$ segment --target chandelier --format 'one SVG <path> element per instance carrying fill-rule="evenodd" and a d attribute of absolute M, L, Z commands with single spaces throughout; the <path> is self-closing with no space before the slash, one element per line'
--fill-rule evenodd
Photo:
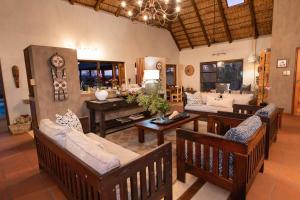
<path fill-rule="evenodd" d="M 159 22 L 159 24 L 163 26 L 169 21 L 175 21 L 177 18 L 179 14 L 180 10 L 180 5 L 181 0 L 172 0 L 172 2 L 169 1 L 171 0 L 136 0 L 135 2 L 137 7 L 133 10 L 129 9 L 127 9 L 127 3 L 131 2 L 131 0 L 122 0 L 121 3 L 121 7 L 125 10 L 127 14 L 131 19 L 141 17 L 147 24 L 151 23 L 153 24 L 157 22 Z"/>

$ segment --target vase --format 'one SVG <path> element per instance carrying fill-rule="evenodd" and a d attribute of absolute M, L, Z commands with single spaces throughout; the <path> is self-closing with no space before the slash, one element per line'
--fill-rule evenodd
<path fill-rule="evenodd" d="M 156 120 L 163 121 L 164 121 L 165 115 L 163 112 L 159 111 L 158 111 L 156 116 Z"/>
<path fill-rule="evenodd" d="M 100 101 L 102 101 L 106 100 L 108 96 L 108 92 L 105 90 L 97 90 L 95 93 L 96 98 Z"/>

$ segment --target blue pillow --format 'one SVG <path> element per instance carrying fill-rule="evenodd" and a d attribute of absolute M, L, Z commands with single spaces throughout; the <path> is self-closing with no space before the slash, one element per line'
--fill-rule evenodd
<path fill-rule="evenodd" d="M 276 108 L 275 104 L 270 104 L 258 110 L 258 111 L 254 114 L 262 117 L 269 117 L 273 112 Z"/>
<path fill-rule="evenodd" d="M 229 130 L 228 130 L 224 136 L 225 138 L 229 140 L 238 142 L 242 143 L 246 143 L 251 136 L 255 133 L 262 124 L 260 117 L 259 117 L 255 115 L 248 118 L 236 127 Z"/>

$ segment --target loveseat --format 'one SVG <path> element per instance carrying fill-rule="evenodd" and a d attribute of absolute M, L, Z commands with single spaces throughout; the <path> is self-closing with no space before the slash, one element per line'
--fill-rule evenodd
<path fill-rule="evenodd" d="M 85 134 L 77 130 L 62 126 L 55 123 L 48 119 L 44 119 L 39 122 L 39 127 L 34 130 L 35 138 L 40 169 L 45 170 L 58 184 L 65 194 L 68 199 L 90 199 L 94 200 L 107 199 L 122 199 L 172 199 L 172 152 L 170 143 L 165 144 L 160 146 L 146 154 L 140 155 L 111 142 L 92 133 Z"/>
<path fill-rule="evenodd" d="M 187 93 L 187 91 L 184 95 L 184 100 L 183 98 L 184 105 L 184 109 L 186 112 L 193 113 L 201 115 L 201 120 L 207 120 L 208 115 L 217 113 L 219 111 L 229 112 L 233 112 L 233 105 L 236 104 L 241 104 L 245 105 L 254 104 L 256 99 L 255 98 L 253 94 L 234 94 L 224 93 L 226 94 L 214 93 L 203 92 Z"/>
<path fill-rule="evenodd" d="M 211 182 L 231 192 L 231 199 L 241 200 L 246 198 L 246 194 L 249 190 L 258 172 L 263 172 L 264 168 L 264 155 L 265 133 L 266 129 L 265 124 L 262 124 L 258 116 L 254 116 L 245 120 L 215 115 L 208 117 L 208 122 L 207 133 L 199 133 L 183 129 L 177 129 L 177 177 L 179 181 L 185 182 L 185 174 L 189 173 L 194 175 L 205 181 Z"/>

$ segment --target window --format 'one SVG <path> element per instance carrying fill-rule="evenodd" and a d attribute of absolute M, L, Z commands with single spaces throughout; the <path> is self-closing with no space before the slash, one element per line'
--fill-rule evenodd
<path fill-rule="evenodd" d="M 205 91 L 208 92 L 208 91 L 216 89 L 218 85 L 228 85 L 227 89 L 234 90 L 240 90 L 241 86 L 242 86 L 243 76 L 243 60 L 231 60 L 229 61 L 218 61 L 202 63 L 200 65 L 200 79 L 201 91 Z"/>
<path fill-rule="evenodd" d="M 114 80 L 116 80 L 118 86 L 124 83 L 125 83 L 125 71 L 124 62 L 97 61 L 79 60 L 78 65 L 79 69 L 80 81 L 81 89 L 85 90 L 88 87 L 112 87 L 113 85 Z"/>
<path fill-rule="evenodd" d="M 244 0 L 227 0 L 227 4 L 229 8 L 230 7 L 242 4 L 244 3 Z"/>

